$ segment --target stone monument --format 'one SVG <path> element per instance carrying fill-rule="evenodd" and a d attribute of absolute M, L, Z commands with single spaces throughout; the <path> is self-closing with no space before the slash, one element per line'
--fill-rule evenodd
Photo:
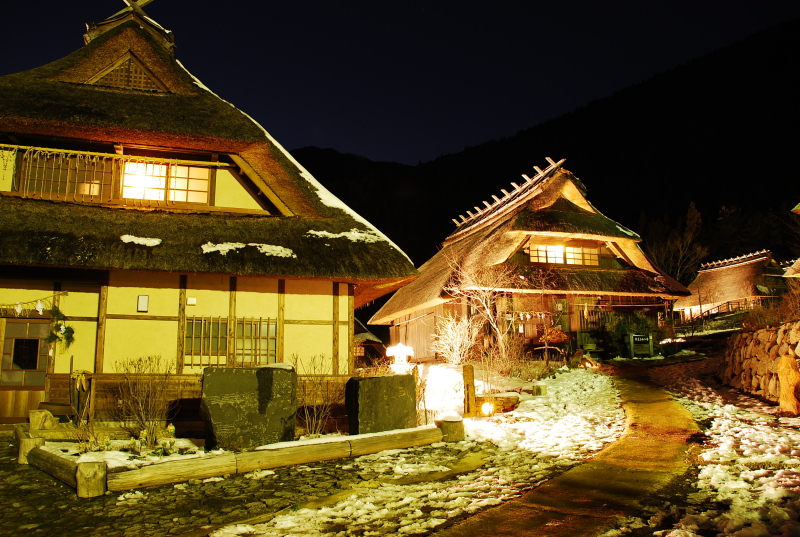
<path fill-rule="evenodd" d="M 297 387 L 297 374 L 290 364 L 272 364 L 259 367 L 233 368 L 209 367 L 204 370 L 202 386 L 201 411 L 205 425 L 207 449 L 245 450 L 271 443 L 294 440 L 297 405 L 296 393 Z"/>
<path fill-rule="evenodd" d="M 416 406 L 416 385 L 413 375 L 386 375 L 375 377 L 353 377 L 348 380 L 345 391 L 345 400 L 350 434 L 361 434 L 417 427 Z"/>

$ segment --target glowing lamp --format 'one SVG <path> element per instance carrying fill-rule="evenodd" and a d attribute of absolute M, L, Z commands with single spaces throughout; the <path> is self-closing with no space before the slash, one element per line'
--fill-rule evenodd
<path fill-rule="evenodd" d="M 410 368 L 410 364 L 408 362 L 408 357 L 413 357 L 414 355 L 413 348 L 400 343 L 399 344 L 392 346 L 387 349 L 387 356 L 392 357 L 393 358 L 393 362 L 390 367 L 395 374 L 404 374 L 408 372 Z"/>
<path fill-rule="evenodd" d="M 482 404 L 481 409 L 481 413 L 485 416 L 490 416 L 492 415 L 494 411 L 494 407 L 493 403 L 489 402 L 486 402 Z"/>

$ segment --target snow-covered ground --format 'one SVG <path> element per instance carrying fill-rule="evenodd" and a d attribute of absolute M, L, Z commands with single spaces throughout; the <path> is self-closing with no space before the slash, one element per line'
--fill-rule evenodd
<path fill-rule="evenodd" d="M 537 396 L 522 395 L 520 404 L 515 411 L 486 418 L 465 419 L 467 438 L 463 442 L 387 451 L 342 461 L 341 465 L 360 475 L 380 476 L 337 496 L 334 503 L 315 508 L 303 508 L 280 515 L 265 524 L 228 526 L 213 533 L 213 537 L 225 537 L 235 535 L 288 537 L 292 536 L 401 535 L 426 534 L 447 523 L 448 519 L 457 519 L 519 495 L 521 491 L 557 475 L 588 457 L 620 436 L 624 429 L 624 414 L 611 378 L 592 370 L 565 370 L 545 380 L 547 395 Z M 478 468 L 445 480 L 434 481 L 439 473 L 466 466 L 482 458 L 486 461 Z M 273 475 L 265 475 L 262 479 L 272 479 Z"/>
<path fill-rule="evenodd" d="M 339 492 L 327 500 L 283 512 L 264 524 L 227 526 L 212 533 L 212 537 L 246 536 L 323 536 L 428 534 L 442 526 L 509 499 L 583 461 L 620 436 L 624 428 L 624 416 L 612 379 L 596 370 L 565 370 L 546 380 L 546 396 L 522 396 L 522 402 L 514 412 L 464 421 L 468 438 L 463 442 L 387 451 L 338 462 L 342 467 L 362 477 L 363 482 L 350 490 Z M 670 504 L 654 498 L 639 516 L 620 521 L 618 528 L 605 532 L 605 536 L 705 537 L 710 536 L 758 537 L 770 536 L 800 537 L 800 418 L 778 417 L 776 407 L 716 384 L 710 376 L 717 364 L 713 359 L 650 368 L 650 378 L 672 392 L 701 425 L 703 441 L 695 447 L 696 469 L 680 489 L 687 491 L 684 497 L 670 497 Z M 256 479 L 276 479 L 274 472 L 262 471 L 247 476 Z M 313 473 L 318 470 L 310 465 L 303 470 Z"/>
<path fill-rule="evenodd" d="M 698 459 L 699 472 L 692 486 L 694 490 L 682 502 L 648 507 L 643 516 L 625 520 L 623 528 L 605 533 L 607 537 L 629 534 L 669 537 L 720 536 L 751 537 L 774 536 L 800 537 L 800 419 L 777 416 L 778 408 L 715 383 L 710 374 L 716 366 L 716 361 L 708 360 L 650 369 L 651 378 L 675 394 L 701 425 L 705 437 Z"/>

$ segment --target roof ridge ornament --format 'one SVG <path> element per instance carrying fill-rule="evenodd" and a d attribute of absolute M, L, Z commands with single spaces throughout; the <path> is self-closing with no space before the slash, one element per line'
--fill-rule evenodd
<path fill-rule="evenodd" d="M 127 7 L 108 17 L 104 20 L 98 23 L 92 22 L 86 24 L 87 31 L 84 35 L 84 43 L 88 45 L 92 40 L 109 30 L 132 18 L 137 20 L 141 27 L 148 31 L 160 41 L 162 46 L 174 55 L 174 37 L 171 31 L 166 29 L 145 13 L 142 8 L 152 3 L 155 0 L 123 0 Z"/>
<path fill-rule="evenodd" d="M 543 181 L 547 179 L 552 173 L 563 165 L 565 158 L 557 162 L 549 157 L 545 157 L 549 165 L 543 170 L 537 166 L 532 166 L 537 173 L 532 177 L 522 173 L 522 177 L 526 180 L 524 184 L 520 185 L 514 182 L 510 182 L 514 190 L 511 193 L 504 189 L 500 189 L 503 194 L 502 199 L 493 194 L 494 203 L 483 201 L 486 208 L 481 210 L 478 206 L 474 207 L 476 214 L 466 210 L 469 217 L 459 216 L 461 220 L 455 218 L 451 219 L 456 225 L 457 229 L 455 233 L 459 233 L 477 222 L 488 214 L 494 213 L 498 210 L 505 206 L 512 200 L 520 198 L 529 192 Z"/>
<path fill-rule="evenodd" d="M 141 9 L 155 0 L 122 0 L 128 7 L 121 10 L 110 17 L 108 19 L 118 16 L 125 13 L 129 11 L 133 11 L 141 16 L 150 18 L 144 13 L 145 12 Z"/>
<path fill-rule="evenodd" d="M 772 254 L 771 250 L 763 249 L 763 250 L 741 255 L 735 257 L 704 263 L 700 265 L 700 270 L 707 270 L 715 268 L 718 268 L 735 265 L 762 259 L 769 256 Z"/>

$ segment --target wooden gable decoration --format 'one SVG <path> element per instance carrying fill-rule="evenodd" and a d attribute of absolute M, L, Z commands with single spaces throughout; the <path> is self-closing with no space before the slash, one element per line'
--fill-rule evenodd
<path fill-rule="evenodd" d="M 158 79 L 131 51 L 87 81 L 87 84 L 145 91 L 162 92 L 168 91 L 167 86 Z"/>

